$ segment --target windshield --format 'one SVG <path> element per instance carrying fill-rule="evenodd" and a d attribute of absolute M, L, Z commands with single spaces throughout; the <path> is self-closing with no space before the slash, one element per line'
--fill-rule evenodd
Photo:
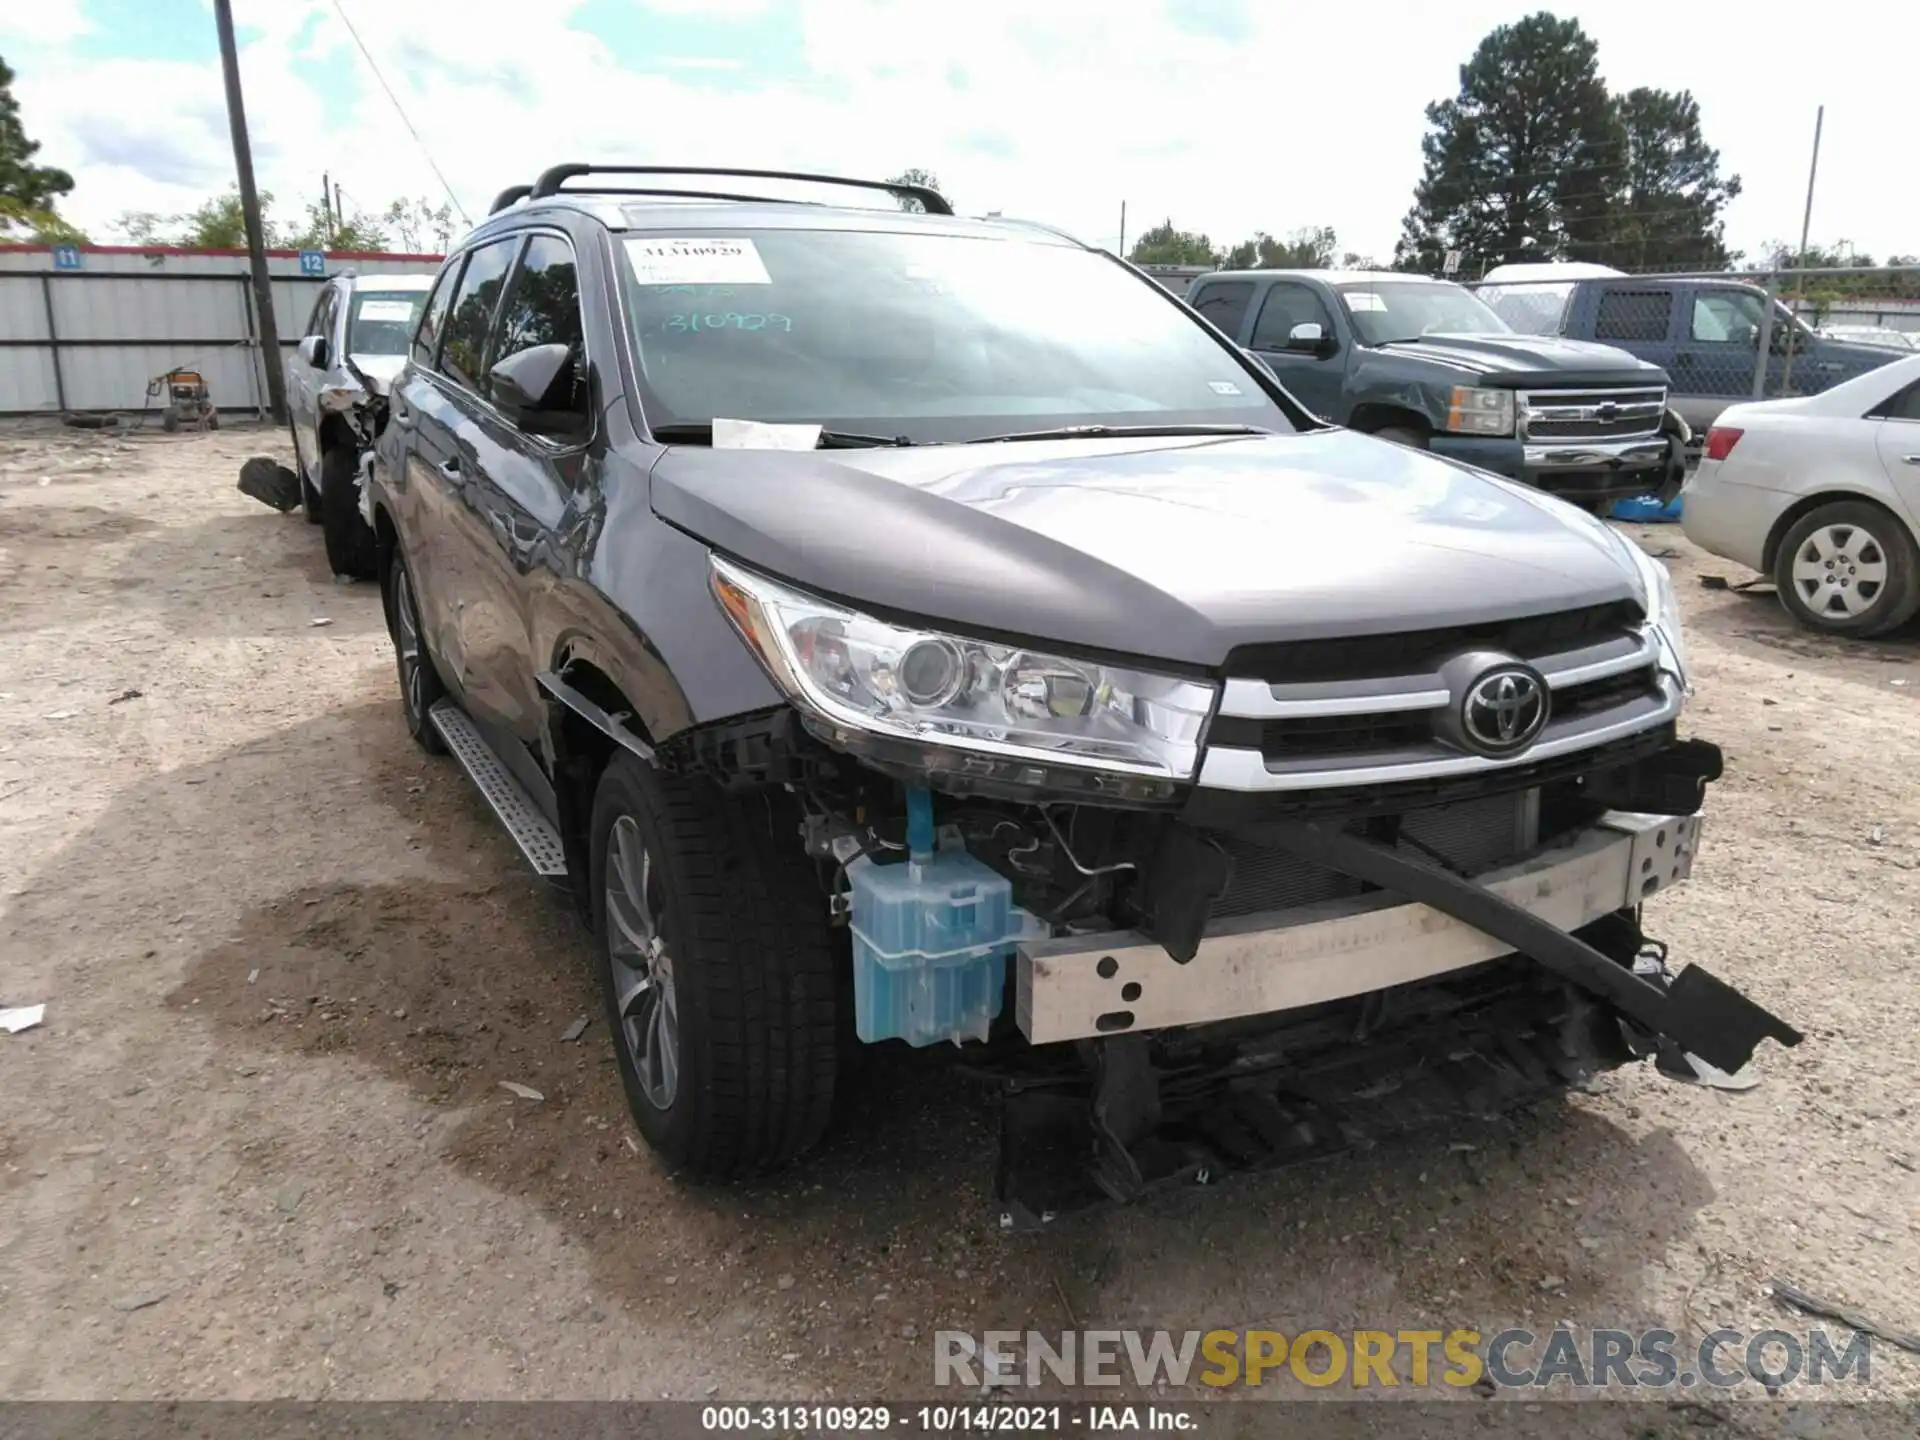
<path fill-rule="evenodd" d="M 1561 334 L 1563 318 L 1574 288 L 1571 281 L 1480 285 L 1474 293 L 1484 302 L 1512 329 L 1525 334 L 1549 336 Z"/>
<path fill-rule="evenodd" d="M 1429 334 L 1475 334 L 1508 333 L 1509 328 L 1496 314 L 1470 292 L 1454 285 L 1415 281 L 1397 282 L 1367 281 L 1336 285 L 1349 311 L 1355 331 L 1363 344 L 1374 346 L 1417 339 Z"/>
<path fill-rule="evenodd" d="M 698 425 L 720 418 L 807 424 L 935 443 L 1075 425 L 1247 425 L 1284 432 L 1296 428 L 1232 348 L 1219 341 L 1159 287 L 1102 255 L 1061 244 L 922 233 L 770 229 L 622 238 L 627 316 L 635 340 L 649 425 Z"/>
<path fill-rule="evenodd" d="M 399 356 L 405 354 L 419 313 L 428 293 L 423 290 L 395 291 L 355 291 L 347 336 L 347 353 L 357 355 Z"/>

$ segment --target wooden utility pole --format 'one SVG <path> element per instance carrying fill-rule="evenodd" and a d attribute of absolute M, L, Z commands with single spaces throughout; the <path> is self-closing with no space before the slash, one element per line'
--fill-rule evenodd
<path fill-rule="evenodd" d="M 250 152 L 230 0 L 213 0 L 218 30 L 229 120 L 236 164 L 238 186 L 248 245 L 257 333 L 270 413 L 275 425 L 284 424 L 287 418 L 283 365 L 267 264 L 265 239 Z"/>

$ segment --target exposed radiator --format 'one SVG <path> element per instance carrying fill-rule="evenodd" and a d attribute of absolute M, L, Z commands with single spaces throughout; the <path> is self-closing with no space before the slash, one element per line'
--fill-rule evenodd
<path fill-rule="evenodd" d="M 1398 849 L 1412 857 L 1430 860 L 1437 856 L 1461 873 L 1474 874 L 1519 858 L 1540 843 L 1539 791 L 1534 789 L 1406 812 L 1398 818 Z M 1362 888 L 1357 881 L 1279 850 L 1224 834 L 1215 836 L 1233 862 L 1233 872 L 1226 895 L 1212 907 L 1215 916 L 1233 916 L 1357 895 Z M 1377 821 L 1355 826 L 1356 833 L 1372 833 Z"/>

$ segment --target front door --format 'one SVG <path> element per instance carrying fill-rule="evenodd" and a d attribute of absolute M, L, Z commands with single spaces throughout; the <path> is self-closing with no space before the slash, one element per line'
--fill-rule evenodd
<path fill-rule="evenodd" d="M 467 406 L 463 441 L 475 457 L 462 486 L 457 541 L 470 548 L 460 561 L 463 606 L 458 617 L 466 668 L 465 687 L 471 714 L 528 747 L 538 743 L 543 707 L 534 679 L 550 658 L 537 652 L 532 598 L 555 561 L 554 539 L 581 484 L 592 430 L 577 264 L 569 241 L 559 233 L 532 234 L 510 276 L 486 351 L 487 367 L 537 346 L 560 344 L 572 351 L 574 362 L 538 410 L 516 420 L 493 403 L 484 380 L 480 403 Z"/>
<path fill-rule="evenodd" d="M 1271 283 L 1255 321 L 1250 347 L 1294 397 L 1312 413 L 1340 424 L 1348 419 L 1343 398 L 1344 373 L 1350 358 L 1347 347 L 1339 343 L 1339 333 L 1327 304 L 1311 286 L 1290 280 Z M 1302 324 L 1318 325 L 1325 342 L 1319 349 L 1290 349 L 1290 335 Z"/>
<path fill-rule="evenodd" d="M 288 352 L 284 365 L 287 406 L 297 454 L 297 466 L 306 482 L 317 492 L 321 481 L 318 436 L 318 397 L 326 372 L 307 363 L 295 349 Z M 338 287 L 330 282 L 323 287 L 312 311 L 303 337 L 331 337 L 337 305 Z"/>
<path fill-rule="evenodd" d="M 1749 399 L 1753 396 L 1756 367 L 1761 361 L 1759 346 L 1766 319 L 1765 298 L 1740 288 L 1700 288 L 1690 293 L 1678 350 L 1691 381 L 1690 392 L 1711 395 L 1726 403 Z M 1777 394 L 1779 359 L 1774 359 L 1766 393 Z"/>

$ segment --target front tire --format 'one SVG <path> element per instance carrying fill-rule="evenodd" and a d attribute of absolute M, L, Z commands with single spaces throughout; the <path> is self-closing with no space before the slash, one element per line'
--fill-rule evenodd
<path fill-rule="evenodd" d="M 600 775 L 591 818 L 590 871 L 596 962 L 621 1077 L 632 1114 L 647 1143 L 673 1168 L 697 1178 L 721 1179 L 778 1168 L 813 1146 L 829 1121 L 836 1081 L 838 975 L 824 894 L 792 826 L 771 822 L 784 797 L 726 795 L 705 781 L 664 774 L 621 751 Z"/>
<path fill-rule="evenodd" d="M 322 462 L 321 508 L 326 556 L 333 573 L 358 580 L 373 578 L 377 573 L 374 534 L 360 515 L 353 454 L 344 446 L 337 445 L 325 452 Z"/>
<path fill-rule="evenodd" d="M 1426 432 L 1410 426 L 1389 426 L 1371 432 L 1375 437 L 1414 449 L 1421 450 L 1430 450 L 1430 435 Z"/>
<path fill-rule="evenodd" d="M 430 755 L 446 754 L 446 746 L 429 718 L 432 707 L 446 694 L 425 641 L 415 592 L 400 547 L 395 543 L 390 564 L 388 593 L 389 625 L 395 647 L 396 664 L 406 727 L 418 745 Z"/>
<path fill-rule="evenodd" d="M 1783 538 L 1775 558 L 1773 579 L 1785 610 L 1803 625 L 1829 633 L 1858 637 L 1875 637 L 1901 627 L 1920 609 L 1920 559 L 1912 536 L 1898 519 L 1878 506 L 1858 501 L 1839 501 L 1820 506 L 1799 519 Z"/>

